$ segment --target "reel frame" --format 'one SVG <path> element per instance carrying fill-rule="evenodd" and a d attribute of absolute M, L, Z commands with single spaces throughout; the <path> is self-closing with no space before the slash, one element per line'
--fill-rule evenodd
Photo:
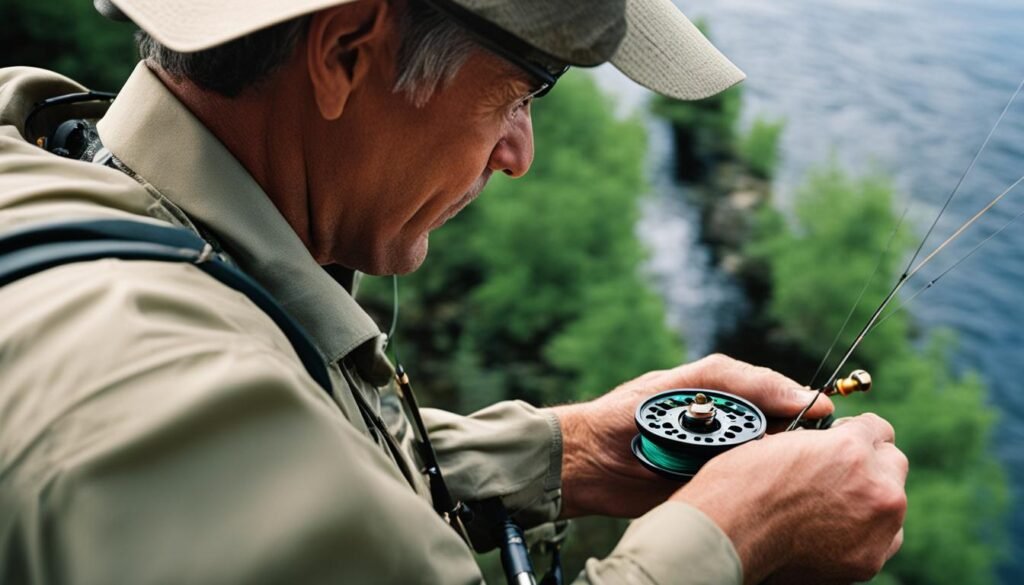
<path fill-rule="evenodd" d="M 767 418 L 757 407 L 747 400 L 726 392 L 691 388 L 684 388 L 664 391 L 650 397 L 638 405 L 634 418 L 639 432 L 631 442 L 632 453 L 644 467 L 667 478 L 684 482 L 692 478 L 707 461 L 718 454 L 764 436 L 767 430 Z M 710 405 L 711 417 L 705 415 Z"/>

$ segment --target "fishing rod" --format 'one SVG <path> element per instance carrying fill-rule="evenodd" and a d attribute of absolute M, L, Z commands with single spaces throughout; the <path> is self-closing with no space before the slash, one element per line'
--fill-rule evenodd
<path fill-rule="evenodd" d="M 865 281 L 861 289 L 842 324 L 837 332 L 825 354 L 819 363 L 808 385 L 809 387 L 813 388 L 818 376 L 824 367 L 827 361 L 853 316 L 861 300 L 880 269 L 883 261 L 887 256 L 909 210 L 909 206 L 905 207 L 900 217 L 889 236 L 885 247 L 876 260 L 874 267 L 870 275 Z"/>
<path fill-rule="evenodd" d="M 990 241 L 999 235 L 1022 217 L 1024 217 L 1024 210 L 1022 210 L 977 244 L 966 254 L 945 269 L 937 276 L 921 287 L 894 309 L 877 321 L 872 330 L 876 329 L 880 326 L 895 314 L 901 311 L 922 293 L 931 288 L 943 277 L 961 264 L 969 259 L 981 248 Z"/>
<path fill-rule="evenodd" d="M 854 352 L 867 335 L 875 326 L 882 313 L 904 285 L 939 253 L 959 237 L 982 216 L 990 210 L 1010 192 L 1024 180 L 1024 175 L 1001 192 L 970 218 L 959 226 L 955 232 L 941 243 L 918 264 L 914 263 L 954 198 L 960 190 L 966 178 L 975 167 L 977 162 L 1013 104 L 1024 88 L 1023 78 L 1008 100 L 966 168 L 962 173 L 915 250 L 902 274 L 889 292 L 882 300 L 851 344 L 826 384 L 816 392 L 809 402 L 792 421 L 786 430 L 791 431 L 797 427 L 806 413 L 833 382 Z M 854 305 L 854 311 L 859 303 L 859 298 Z M 957 261 L 954 266 L 961 264 Z"/>
<path fill-rule="evenodd" d="M 674 389 L 654 395 L 640 404 L 634 414 L 638 432 L 631 444 L 633 453 L 644 466 L 668 478 L 687 482 L 711 458 L 725 451 L 762 437 L 767 431 L 767 418 L 755 405 L 740 397 L 724 392 L 700 389 Z M 827 428 L 832 421 L 805 421 L 804 417 L 822 395 L 847 395 L 871 390 L 873 380 L 868 372 L 859 369 L 842 378 L 839 374 L 868 334 L 962 263 L 1024 215 L 1024 210 L 1000 227 L 883 317 L 885 311 L 906 284 L 945 249 L 1024 181 L 1023 175 L 990 200 L 922 259 L 918 259 L 939 222 L 991 140 L 1010 108 L 1024 88 L 1022 79 L 959 178 L 898 278 L 863 325 L 824 384 L 816 388 L 813 397 L 787 427 L 786 432 L 799 428 Z M 812 377 L 808 387 L 815 388 L 815 383 L 888 253 L 906 215 L 904 210 L 875 266 Z"/>
<path fill-rule="evenodd" d="M 879 319 L 892 300 L 908 281 L 935 258 L 937 254 L 958 238 L 973 224 L 993 207 L 1024 180 L 1024 174 L 996 196 L 974 215 L 958 227 L 956 231 L 942 242 L 930 253 L 916 265 L 911 264 L 917 258 L 912 258 L 910 266 L 900 277 L 887 295 L 877 307 L 849 347 L 827 383 L 819 389 L 811 400 L 785 430 L 789 431 L 796 428 L 807 411 L 813 406 L 820 395 L 832 387 L 836 377 L 865 337 L 880 323 Z M 946 271 L 897 308 L 902 308 L 908 302 L 926 289 L 931 287 L 942 276 L 958 266 L 984 244 L 1008 226 L 1011 221 L 987 239 L 982 241 L 977 247 L 955 263 Z"/>

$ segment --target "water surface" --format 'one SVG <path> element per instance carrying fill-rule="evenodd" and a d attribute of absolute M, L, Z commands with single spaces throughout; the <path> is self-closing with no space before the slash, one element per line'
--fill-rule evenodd
<path fill-rule="evenodd" d="M 782 148 L 785 156 L 776 185 L 777 199 L 785 207 L 806 171 L 834 154 L 844 166 L 859 173 L 878 169 L 891 175 L 911 202 L 910 215 L 922 234 L 967 165 L 1006 102 L 1024 76 L 1024 4 L 1018 0 L 843 0 L 676 0 L 690 17 L 706 17 L 717 45 L 746 71 L 745 124 L 754 116 L 787 119 Z M 1014 532 L 1013 560 L 1003 573 L 1004 583 L 1024 583 L 1024 391 L 1018 371 L 1024 360 L 1024 228 L 1022 219 L 915 301 L 910 311 L 925 327 L 947 327 L 959 333 L 958 367 L 977 370 L 987 381 L 1002 418 L 996 434 L 998 454 L 1010 470 L 1016 498 L 1009 521 Z M 955 230 L 956 226 L 1024 173 L 1024 95 L 1011 109 L 937 228 L 933 243 Z M 932 276 L 1024 208 L 1024 189 L 1022 185 L 930 268 Z M 643 93 L 606 69 L 598 77 L 634 103 L 643 99 Z M 659 262 L 670 248 L 649 237 Z M 694 298 L 679 290 L 667 298 Z M 657 222 L 658 212 L 644 220 Z"/>

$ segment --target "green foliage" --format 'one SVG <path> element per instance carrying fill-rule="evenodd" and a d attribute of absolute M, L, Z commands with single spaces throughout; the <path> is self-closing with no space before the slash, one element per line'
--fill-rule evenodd
<path fill-rule="evenodd" d="M 700 100 L 682 101 L 657 95 L 652 102 L 651 112 L 671 123 L 676 150 L 677 177 L 685 181 L 700 181 L 717 163 L 737 160 L 745 164 L 747 170 L 756 177 L 771 180 L 778 162 L 778 144 L 784 125 L 784 120 L 771 121 L 759 118 L 755 119 L 749 131 L 741 136 L 738 129 L 743 99 L 743 85 L 738 85 L 716 95 Z M 697 27 L 710 38 L 706 23 L 698 22 Z"/>
<path fill-rule="evenodd" d="M 402 314 L 397 341 L 404 361 L 418 379 L 425 403 L 467 412 L 502 399 L 522 397 L 540 405 L 591 398 L 646 371 L 678 364 L 684 355 L 678 335 L 667 328 L 662 302 L 650 289 L 639 272 L 645 253 L 635 234 L 640 196 L 648 189 L 644 179 L 645 135 L 638 120 L 614 118 L 612 105 L 584 72 L 569 72 L 550 95 L 535 103 L 533 114 L 537 155 L 530 173 L 522 179 L 494 178 L 480 199 L 431 237 L 431 253 L 421 270 L 401 279 Z M 609 551 L 624 529 L 624 521 L 588 518 L 583 529 L 577 527 L 564 554 L 567 574 L 579 572 L 586 557 Z M 390 282 L 369 278 L 360 298 L 386 316 L 390 305 Z M 491 581 L 501 581 L 494 558 L 486 557 L 481 563 Z"/>
<path fill-rule="evenodd" d="M 896 577 L 900 583 L 985 583 L 994 581 L 993 568 L 1001 558 L 1004 537 L 1000 519 L 1008 500 L 1007 480 L 1003 471 L 990 453 L 992 428 L 995 422 L 995 412 L 985 405 L 986 388 L 975 375 L 956 376 L 950 371 L 948 364 L 953 342 L 952 334 L 944 331 L 934 336 L 921 352 L 908 352 L 897 359 L 884 360 L 875 372 L 880 390 L 863 400 L 846 402 L 842 405 L 851 413 L 868 410 L 876 412 L 890 421 L 897 430 L 897 443 L 911 461 L 911 473 L 907 482 L 908 509 L 903 550 L 886 566 L 886 573 Z"/>
<path fill-rule="evenodd" d="M 675 130 L 677 143 L 684 148 L 692 149 L 700 158 L 718 160 L 730 157 L 735 151 L 737 140 L 737 127 L 742 105 L 742 86 L 735 86 L 719 94 L 702 100 L 688 101 L 681 101 L 659 96 L 652 101 L 652 112 L 670 122 Z"/>
<path fill-rule="evenodd" d="M 28 0 L 5 0 L 0 5 L 0 50 L 0 66 L 24 65 L 46 68 L 59 72 L 93 89 L 102 90 L 118 90 L 138 59 L 132 38 L 133 25 L 110 21 L 98 14 L 89 0 L 60 0 L 43 2 Z"/>
<path fill-rule="evenodd" d="M 778 147 L 781 134 L 785 124 L 782 120 L 771 121 L 757 118 L 748 132 L 742 138 L 738 146 L 739 155 L 753 173 L 762 178 L 771 179 L 778 163 Z"/>
<path fill-rule="evenodd" d="M 832 344 L 834 336 L 841 328 L 866 282 L 863 298 L 849 320 L 850 325 L 836 344 L 837 351 L 829 365 L 834 366 L 842 356 L 840 351 L 853 342 L 860 325 L 867 322 L 872 311 L 888 292 L 901 268 L 903 252 L 911 240 L 909 233 L 902 229 L 893 235 L 899 220 L 892 212 L 893 188 L 885 178 L 874 176 L 858 179 L 847 177 L 834 162 L 811 172 L 795 198 L 795 227 L 790 229 L 775 210 L 764 210 L 759 220 L 759 236 L 749 250 L 752 256 L 768 263 L 772 276 L 772 298 L 768 312 L 784 326 L 786 334 L 808 353 L 817 355 Z M 905 314 L 897 313 L 876 330 L 858 353 L 857 363 L 874 364 L 884 357 L 906 352 L 908 325 Z"/>
<path fill-rule="evenodd" d="M 609 382 L 613 383 L 649 370 L 678 362 L 681 355 L 681 349 L 675 337 L 657 333 L 663 331 L 664 313 L 659 299 L 647 288 L 637 286 L 625 287 L 615 282 L 598 284 L 586 292 L 586 298 L 581 299 L 585 312 L 551 340 L 546 348 L 545 353 L 550 362 L 573 375 L 579 388 L 574 398 L 583 399 L 596 397 L 609 389 Z"/>
<path fill-rule="evenodd" d="M 897 444 L 907 455 L 912 469 L 907 484 L 909 506 L 905 526 L 905 544 L 877 582 L 915 584 L 994 582 L 994 569 L 1006 538 L 999 520 L 1007 505 L 1007 481 L 990 450 L 994 411 L 986 405 L 986 388 L 975 375 L 957 375 L 948 364 L 953 341 L 951 333 L 934 334 L 920 350 L 910 340 L 907 316 L 899 312 L 867 337 L 850 363 L 871 368 L 876 386 L 872 393 L 840 402 L 841 415 L 872 410 L 890 421 L 897 431 Z M 899 220 L 892 211 L 893 187 L 883 178 L 850 179 L 833 163 L 812 173 L 796 198 L 794 226 L 789 228 L 778 213 L 765 213 L 761 219 L 761 236 L 752 251 L 769 265 L 773 292 L 768 309 L 788 335 L 810 354 L 817 355 L 829 346 L 875 265 L 879 267 L 837 348 L 844 350 L 897 279 L 906 254 L 915 243 L 908 234 L 896 233 L 888 254 L 877 260 Z"/>
<path fill-rule="evenodd" d="M 514 182 L 498 176 L 482 198 L 432 237 L 430 257 L 423 269 L 402 280 L 402 320 L 397 341 L 427 403 L 465 412 L 508 397 L 547 403 L 588 398 L 644 371 L 673 365 L 684 355 L 678 337 L 666 327 L 663 307 L 637 270 L 645 255 L 634 234 L 639 196 L 646 191 L 643 169 L 645 137 L 638 120 L 618 120 L 588 76 L 573 72 L 534 107 L 538 155 L 530 176 Z M 899 313 L 871 334 L 854 361 L 873 370 L 877 387 L 873 394 L 842 402 L 846 410 L 872 409 L 892 422 L 911 463 L 905 545 L 876 584 L 989 583 L 1003 538 L 1000 516 L 1007 502 L 1006 480 L 990 454 L 992 412 L 985 404 L 985 388 L 975 376 L 956 376 L 948 366 L 951 340 L 939 335 L 919 350 L 910 342 L 908 317 Z M 797 197 L 792 228 L 777 212 L 764 211 L 759 219 L 759 236 L 749 252 L 766 264 L 771 282 L 770 314 L 797 345 L 814 356 L 831 343 L 894 228 L 892 185 L 880 177 L 852 180 L 832 165 L 812 173 Z M 96 89 L 118 89 L 137 59 L 129 25 L 109 22 L 96 14 L 88 0 L 41 2 L 7 0 L 0 5 L 0 66 L 29 65 L 53 69 Z M 682 165 L 704 166 L 739 156 L 751 171 L 769 179 L 777 163 L 781 122 L 756 121 L 747 135 L 737 136 L 742 90 L 736 88 L 697 103 L 655 99 L 652 111 L 673 123 Z M 898 233 L 837 347 L 845 347 L 894 280 L 910 237 Z M 622 532 L 622 521 L 589 518 L 573 535 L 566 553 L 567 574 L 575 574 L 585 556 L 607 552 Z M 368 279 L 369 304 L 385 316 L 390 312 L 390 282 Z M 500 581 L 495 562 L 484 564 L 492 581 Z"/>
<path fill-rule="evenodd" d="M 538 155 L 528 176 L 519 180 L 495 176 L 482 198 L 450 223 L 431 235 L 431 253 L 423 268 L 403 280 L 403 314 L 399 343 L 403 349 L 414 345 L 421 363 L 432 370 L 419 378 L 430 382 L 434 402 L 463 410 L 505 398 L 525 398 L 539 404 L 590 398 L 646 371 L 678 363 L 684 354 L 676 334 L 666 327 L 663 303 L 648 287 L 638 271 L 645 253 L 634 232 L 640 198 L 646 189 L 643 163 L 647 139 L 637 119 L 617 120 L 608 99 L 599 92 L 590 77 L 583 72 L 566 75 L 557 90 L 535 104 L 534 124 Z M 380 307 L 386 306 L 387 295 L 382 293 Z"/>
<path fill-rule="evenodd" d="M 720 162 L 735 159 L 741 146 L 737 129 L 741 111 L 743 91 L 742 86 L 738 85 L 718 94 L 701 100 L 682 101 L 657 95 L 651 103 L 651 112 L 671 123 L 676 150 L 676 176 L 685 181 L 700 181 Z M 702 21 L 696 23 L 705 36 L 709 36 L 707 24 Z"/>

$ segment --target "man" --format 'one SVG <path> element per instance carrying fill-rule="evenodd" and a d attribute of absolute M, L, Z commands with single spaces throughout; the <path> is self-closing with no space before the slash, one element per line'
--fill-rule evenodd
<path fill-rule="evenodd" d="M 197 265 L 212 255 L 227 258 L 264 286 L 311 337 L 330 378 L 331 395 L 322 392 L 281 328 L 253 302 L 192 264 L 109 258 L 65 264 L 18 279 L 0 288 L 0 582 L 222 582 L 473 583 L 481 580 L 470 549 L 433 509 L 418 457 L 403 450 L 413 432 L 404 418 L 382 427 L 380 391 L 394 377 L 379 329 L 350 297 L 354 271 L 388 275 L 416 270 L 426 256 L 428 235 L 476 197 L 494 172 L 523 176 L 533 159 L 530 100 L 551 87 L 566 65 L 591 66 L 609 60 L 638 82 L 675 98 L 694 99 L 721 91 L 743 77 L 665 0 L 601 1 L 366 0 L 228 1 L 113 0 L 104 11 L 121 13 L 140 27 L 144 58 L 99 124 L 85 163 L 50 154 L 42 100 L 83 90 L 65 78 L 40 70 L 14 69 L 0 72 L 0 234 L 60 219 L 122 219 L 188 228 L 208 243 Z M 638 517 L 609 557 L 589 561 L 578 581 L 596 583 L 848 582 L 870 578 L 901 545 L 906 463 L 886 422 L 867 414 L 831 430 L 774 435 L 715 457 L 685 487 L 662 480 L 637 465 L 628 448 L 638 401 L 664 388 L 703 387 L 739 393 L 775 417 L 793 416 L 808 399 L 807 390 L 771 371 L 714 356 L 667 371 L 648 373 L 591 402 L 541 410 L 522 403 L 500 403 L 468 417 L 424 409 L 422 414 L 453 497 L 470 502 L 499 500 L 524 527 L 590 514 Z M 471 530 L 488 534 L 493 520 L 482 513 Z M 833 406 L 822 400 L 809 415 L 823 417 Z"/>

